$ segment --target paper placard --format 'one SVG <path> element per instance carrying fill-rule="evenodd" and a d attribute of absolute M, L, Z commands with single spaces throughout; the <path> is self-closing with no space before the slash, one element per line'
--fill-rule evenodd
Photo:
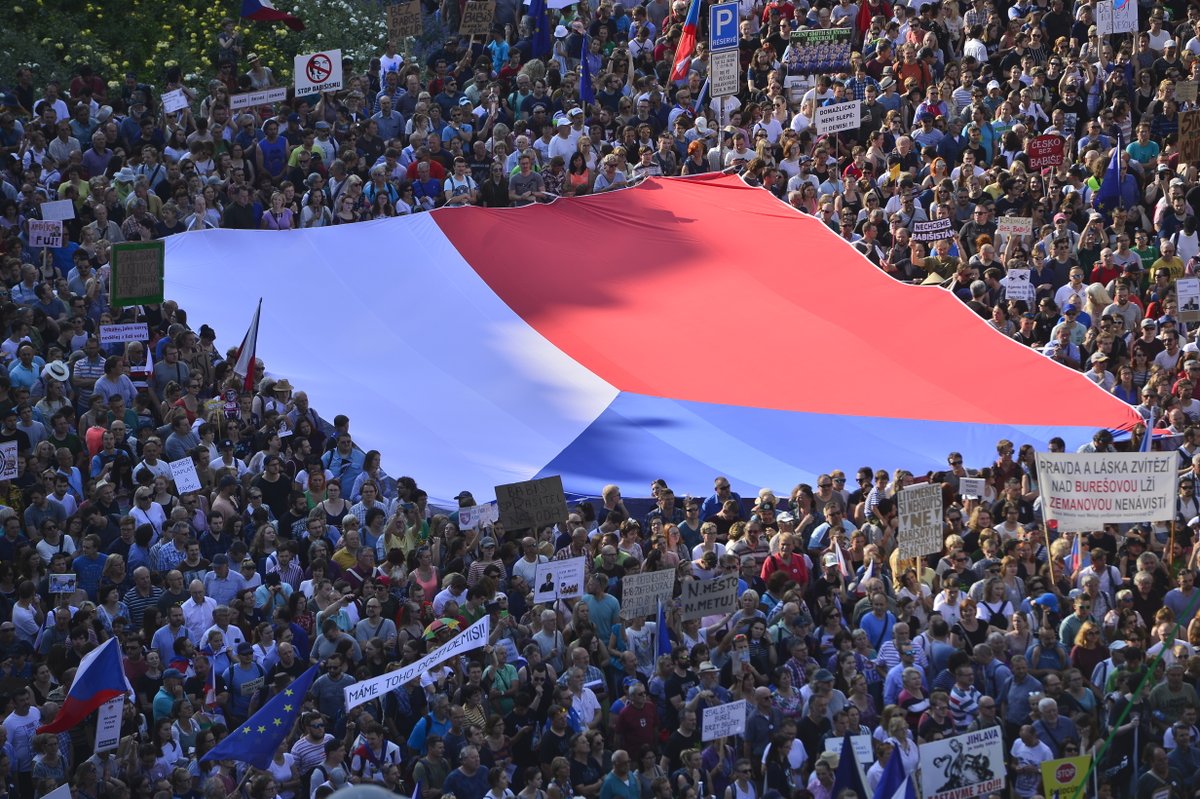
<path fill-rule="evenodd" d="M 627 620 L 656 614 L 659 602 L 669 602 L 673 594 L 675 582 L 675 571 L 671 569 L 626 575 L 621 581 L 621 616 Z"/>
<path fill-rule="evenodd" d="M 1044 795 L 1061 799 L 1082 799 L 1085 794 L 1085 778 L 1090 768 L 1091 754 L 1081 756 L 1062 758 L 1042 762 L 1040 765 Z"/>
<path fill-rule="evenodd" d="M 959 494 L 965 498 L 972 499 L 979 499 L 983 497 L 985 490 L 985 478 L 977 478 L 961 477 L 959 480 Z"/>
<path fill-rule="evenodd" d="M 682 621 L 730 612 L 736 610 L 738 577 L 735 573 L 709 580 L 687 580 L 682 583 Z"/>
<path fill-rule="evenodd" d="M 250 107 L 281 102 L 287 98 L 287 87 L 275 87 L 258 91 L 235 94 L 230 97 L 230 109 L 238 110 Z"/>
<path fill-rule="evenodd" d="M 162 94 L 163 109 L 165 113 L 174 113 L 186 109 L 189 104 L 188 99 L 185 92 L 180 88 Z"/>
<path fill-rule="evenodd" d="M 1177 101 L 1194 103 L 1197 102 L 1197 89 L 1200 84 L 1197 80 L 1188 80 L 1175 83 L 1175 97 Z"/>
<path fill-rule="evenodd" d="M 1065 155 L 1065 138 L 1056 134 L 1047 134 L 1033 138 L 1029 142 L 1026 149 L 1029 160 L 1029 170 L 1040 170 L 1046 167 L 1056 167 L 1063 163 Z"/>
<path fill-rule="evenodd" d="M 1175 452 L 1153 453 L 1130 452 L 1126 453 L 1037 453 L 1038 480 L 1044 518 L 1057 522 L 1059 533 L 1101 530 L 1107 524 L 1122 524 L 1173 520 L 1176 513 L 1176 466 L 1179 457 Z"/>
<path fill-rule="evenodd" d="M 28 231 L 29 247 L 34 248 L 44 247 L 57 248 L 63 246 L 63 225 L 61 220 L 37 220 L 31 219 L 28 223 Z"/>
<path fill-rule="evenodd" d="M 850 742 L 864 787 L 867 783 L 866 773 L 874 761 L 874 756 L 871 736 L 866 734 L 850 735 Z M 824 744 L 824 751 L 834 753 L 840 756 L 843 748 L 844 738 L 832 737 L 825 738 Z"/>
<path fill-rule="evenodd" d="M 534 603 L 551 602 L 557 599 L 572 599 L 583 595 L 585 588 L 584 584 L 586 575 L 585 556 L 563 560 L 551 561 L 538 564 L 535 569 L 534 592 Z"/>
<path fill-rule="evenodd" d="M 343 86 L 342 56 L 340 49 L 304 55 L 297 55 L 294 60 L 295 91 L 297 95 L 304 95 L 341 90 Z"/>
<path fill-rule="evenodd" d="M 1033 217 L 1002 216 L 997 218 L 997 234 L 1000 236 L 1031 236 L 1033 232 Z"/>
<path fill-rule="evenodd" d="M 413 0 L 409 2 L 399 3 L 388 6 L 387 17 L 388 34 L 393 43 L 400 39 L 412 36 L 421 36 L 423 28 L 419 2 Z"/>
<path fill-rule="evenodd" d="M 0 442 L 0 480 L 9 480 L 16 479 L 18 475 L 18 445 L 16 441 Z"/>
<path fill-rule="evenodd" d="M 912 222 L 911 227 L 911 241 L 932 242 L 952 237 L 952 220 L 947 218 L 923 222 Z"/>
<path fill-rule="evenodd" d="M 459 30 L 459 35 L 474 36 L 479 35 L 486 36 L 490 33 L 495 13 L 496 5 L 495 0 L 468 0 L 462 13 L 462 18 Z"/>
<path fill-rule="evenodd" d="M 458 509 L 460 530 L 471 529 L 477 529 L 480 525 L 489 526 L 499 520 L 499 511 L 498 504 L 493 502 Z"/>
<path fill-rule="evenodd" d="M 49 593 L 54 594 L 72 594 L 76 592 L 77 578 L 76 574 L 50 574 L 48 577 L 48 585 Z"/>
<path fill-rule="evenodd" d="M 852 37 L 853 31 L 849 28 L 834 28 L 830 29 L 809 29 L 790 32 L 789 44 L 783 56 L 784 64 L 789 75 L 804 74 L 829 74 L 849 69 L 852 49 Z"/>
<path fill-rule="evenodd" d="M 1179 316 L 1181 320 L 1189 322 L 1200 321 L 1200 278 L 1181 278 L 1176 281 L 1176 288 Z"/>
<path fill-rule="evenodd" d="M 1179 138 L 1180 160 L 1189 163 L 1200 160 L 1200 109 L 1178 113 L 1179 121 Z"/>
<path fill-rule="evenodd" d="M 94 753 L 99 754 L 117 749 L 119 745 L 124 703 L 126 698 L 124 695 L 110 700 L 101 705 L 98 711 L 94 748 Z"/>
<path fill-rule="evenodd" d="M 821 106 L 816 109 L 814 121 L 816 131 L 818 135 L 825 135 L 859 128 L 861 123 L 861 103 L 856 100 L 832 105 Z"/>
<path fill-rule="evenodd" d="M 991 727 L 977 732 L 971 732 L 921 744 L 919 748 L 921 795 L 926 799 L 965 799 L 1003 791 L 1007 775 L 1003 742 L 1000 727 Z"/>
<path fill-rule="evenodd" d="M 535 530 L 561 522 L 566 518 L 567 508 L 560 475 L 553 476 L 515 483 L 495 486 L 495 492 L 499 508 L 499 519 L 507 531 L 528 529 Z"/>
<path fill-rule="evenodd" d="M 71 200 L 44 201 L 39 207 L 42 220 L 49 221 L 53 220 L 64 221 L 75 219 L 75 207 Z"/>
<path fill-rule="evenodd" d="M 172 475 L 177 491 L 179 495 L 202 490 L 202 484 L 198 476 L 194 463 L 191 458 L 186 457 L 169 463 Z"/>
<path fill-rule="evenodd" d="M 122 324 L 103 324 L 99 326 L 99 340 L 101 345 L 116 344 L 132 342 L 149 342 L 148 323 L 124 323 Z"/>
<path fill-rule="evenodd" d="M 943 545 L 942 487 L 937 484 L 911 485 L 897 494 L 898 520 L 898 545 L 901 558 L 911 559 L 941 552 Z"/>
<path fill-rule="evenodd" d="M 163 302 L 164 288 L 165 240 L 143 242 L 125 242 L 112 245 L 111 252 L 110 304 L 113 308 L 147 304 L 159 304 Z"/>
<path fill-rule="evenodd" d="M 1011 300 L 1023 300 L 1032 305 L 1036 297 L 1036 291 L 1031 282 L 1031 270 L 1027 268 L 1014 268 L 1009 270 L 1005 276 L 1000 282 L 1005 291 L 1005 298 Z"/>
<path fill-rule="evenodd" d="M 742 734 L 745 730 L 747 712 L 745 699 L 716 706 L 704 707 L 701 714 L 702 734 L 702 741 L 706 742 L 722 738 L 726 738 Z"/>

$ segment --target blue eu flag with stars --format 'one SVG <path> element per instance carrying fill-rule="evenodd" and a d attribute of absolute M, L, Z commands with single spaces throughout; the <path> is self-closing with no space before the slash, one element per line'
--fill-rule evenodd
<path fill-rule="evenodd" d="M 286 688 L 271 699 L 247 721 L 235 728 L 216 746 L 202 757 L 201 761 L 231 760 L 246 763 L 265 771 L 279 745 L 291 732 L 301 708 L 303 700 L 317 675 L 317 666 L 312 666 Z"/>

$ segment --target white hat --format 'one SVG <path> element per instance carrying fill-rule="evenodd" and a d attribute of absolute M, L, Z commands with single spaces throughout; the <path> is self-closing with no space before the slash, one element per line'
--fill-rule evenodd
<path fill-rule="evenodd" d="M 559 24 L 554 31 L 554 37 L 560 39 L 568 37 L 568 32 L 567 28 L 563 25 Z"/>
<path fill-rule="evenodd" d="M 97 121 L 102 124 L 108 121 L 113 116 L 113 108 L 108 105 L 102 105 L 99 109 L 97 115 Z"/>
<path fill-rule="evenodd" d="M 1000 82 L 993 80 L 988 83 L 987 88 L 989 91 L 994 88 L 999 90 L 1001 87 Z"/>
<path fill-rule="evenodd" d="M 114 182 L 134 182 L 137 177 L 130 166 L 125 166 L 120 169 L 113 177 Z"/>
<path fill-rule="evenodd" d="M 1163 43 L 1163 48 L 1164 50 L 1168 48 L 1173 48 L 1177 47 L 1177 43 L 1173 39 L 1169 39 Z"/>
<path fill-rule="evenodd" d="M 67 366 L 60 360 L 55 360 L 46 364 L 42 370 L 42 376 L 60 382 L 66 382 L 70 376 Z"/>
<path fill-rule="evenodd" d="M 695 128 L 700 135 L 707 135 L 710 131 L 708 123 L 705 117 L 697 117 L 694 124 Z"/>

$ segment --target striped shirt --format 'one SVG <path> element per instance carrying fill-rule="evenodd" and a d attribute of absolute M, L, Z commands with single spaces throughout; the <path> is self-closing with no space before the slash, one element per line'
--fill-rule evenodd
<path fill-rule="evenodd" d="M 158 603 L 164 592 L 161 588 L 152 586 L 148 596 L 143 596 L 135 585 L 124 595 L 123 600 L 129 610 L 131 624 L 135 627 L 141 627 L 145 609 Z"/>
<path fill-rule="evenodd" d="M 298 773 L 302 775 L 306 774 L 326 759 L 325 744 L 334 738 L 333 734 L 326 733 L 320 742 L 315 743 L 306 735 L 295 742 L 290 751 L 296 761 L 295 765 Z"/>
<path fill-rule="evenodd" d="M 964 690 L 956 684 L 949 691 L 949 705 L 956 731 L 963 732 L 970 726 L 979 712 L 979 702 L 982 695 L 973 685 Z"/>

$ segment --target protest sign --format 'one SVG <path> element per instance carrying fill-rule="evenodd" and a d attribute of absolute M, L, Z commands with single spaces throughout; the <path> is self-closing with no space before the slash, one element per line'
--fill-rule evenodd
<path fill-rule="evenodd" d="M 556 599 L 570 599 L 582 596 L 585 589 L 584 583 L 586 574 L 585 557 L 578 557 L 564 560 L 550 561 L 536 565 L 534 584 L 534 603 L 552 602 Z"/>
<path fill-rule="evenodd" d="M 1179 139 L 1180 161 L 1189 163 L 1200 160 L 1200 109 L 1178 113 L 1179 123 Z"/>
<path fill-rule="evenodd" d="M 121 724 L 126 696 L 118 696 L 101 705 L 98 711 L 94 748 L 94 753 L 99 754 L 117 749 L 120 742 Z"/>
<path fill-rule="evenodd" d="M 1044 795 L 1048 797 L 1057 797 L 1057 799 L 1082 799 L 1085 792 L 1085 780 L 1090 764 L 1091 754 L 1062 758 L 1042 762 L 1040 765 Z"/>
<path fill-rule="evenodd" d="M 190 457 L 186 457 L 169 464 L 177 491 L 180 495 L 201 490 L 202 484 L 198 476 L 194 463 Z"/>
<path fill-rule="evenodd" d="M 1029 170 L 1038 170 L 1048 167 L 1054 167 L 1062 164 L 1065 156 L 1065 139 L 1061 136 L 1054 134 L 1046 134 L 1032 139 L 1028 142 L 1026 150 L 1029 158 Z"/>
<path fill-rule="evenodd" d="M 235 94 L 230 97 L 230 106 L 232 110 L 238 110 L 255 106 L 280 102 L 287 98 L 287 87 L 275 87 L 258 91 Z"/>
<path fill-rule="evenodd" d="M 1038 479 L 1045 519 L 1057 522 L 1059 533 L 1100 530 L 1107 524 L 1122 524 L 1172 520 L 1175 515 L 1177 491 L 1175 469 L 1179 457 L 1175 452 L 1153 453 L 1130 452 L 1126 453 L 1037 453 Z"/>
<path fill-rule="evenodd" d="M 28 220 L 28 236 L 30 248 L 47 247 L 54 248 L 61 247 L 63 243 L 63 226 L 60 220 Z"/>
<path fill-rule="evenodd" d="M 867 784 L 867 771 L 874 762 L 874 756 L 871 736 L 866 734 L 850 735 L 851 745 L 863 784 Z M 824 738 L 824 751 L 841 755 L 843 744 L 843 738 L 834 736 Z"/>
<path fill-rule="evenodd" d="M 566 519 L 567 508 L 560 475 L 496 486 L 495 491 L 500 513 L 499 519 L 507 531 L 527 529 L 537 530 L 542 527 L 556 524 Z"/>
<path fill-rule="evenodd" d="M 11 480 L 17 478 L 18 474 L 18 445 L 16 441 L 12 441 L 0 443 L 0 480 Z"/>
<path fill-rule="evenodd" d="M 462 13 L 462 18 L 459 30 L 460 35 L 474 36 L 479 35 L 485 36 L 490 33 L 495 12 L 496 4 L 495 0 L 468 0 Z"/>
<path fill-rule="evenodd" d="M 481 525 L 488 526 L 499 520 L 499 509 L 497 503 L 493 502 L 459 509 L 459 529 L 476 529 Z"/>
<path fill-rule="evenodd" d="M 747 712 L 745 699 L 716 706 L 704 707 L 701 716 L 703 742 L 739 735 L 743 733 L 745 729 Z"/>
<path fill-rule="evenodd" d="M 75 218 L 75 210 L 73 201 L 69 200 L 46 201 L 39 206 L 42 220 L 49 221 L 53 220 L 62 221 L 67 221 Z"/>
<path fill-rule="evenodd" d="M 103 324 L 99 326 L 99 340 L 101 345 L 126 343 L 131 342 L 149 342 L 148 323 L 123 323 L 121 324 Z"/>
<path fill-rule="evenodd" d="M 659 601 L 667 603 L 672 598 L 675 581 L 675 571 L 671 569 L 626 575 L 621 582 L 621 614 L 623 618 L 632 619 L 656 614 Z"/>
<path fill-rule="evenodd" d="M 163 112 L 168 113 L 172 113 L 186 109 L 189 104 L 186 94 L 182 88 L 162 93 Z"/>
<path fill-rule="evenodd" d="M 1030 236 L 1033 232 L 1033 217 L 1001 216 L 997 218 L 997 234 L 1000 236 Z"/>
<path fill-rule="evenodd" d="M 77 583 L 77 576 L 74 574 L 52 574 L 48 576 L 48 583 L 49 593 L 54 594 L 75 594 Z"/>
<path fill-rule="evenodd" d="M 115 308 L 146 304 L 163 303 L 164 290 L 165 240 L 142 242 L 124 242 L 112 245 L 111 251 L 110 305 Z"/>
<path fill-rule="evenodd" d="M 403 38 L 413 36 L 420 36 L 423 31 L 423 27 L 420 10 L 420 3 L 415 0 L 409 2 L 397 3 L 388 6 L 387 13 L 387 22 L 389 39 L 394 43 Z"/>
<path fill-rule="evenodd" d="M 1000 282 L 1005 292 L 1005 298 L 1011 300 L 1024 300 L 1032 305 L 1036 297 L 1036 291 L 1031 282 L 1031 270 L 1027 268 L 1011 268 Z"/>
<path fill-rule="evenodd" d="M 298 96 L 339 90 L 343 88 L 342 52 L 338 49 L 309 54 L 294 56 L 295 91 Z"/>
<path fill-rule="evenodd" d="M 1189 102 L 1193 103 L 1197 102 L 1197 89 L 1200 85 L 1200 81 L 1192 80 L 1180 81 L 1175 84 L 1175 99 L 1181 102 Z"/>
<path fill-rule="evenodd" d="M 985 488 L 985 482 L 984 478 L 969 478 L 963 477 L 959 479 L 959 494 L 965 498 L 977 499 L 982 498 Z"/>
<path fill-rule="evenodd" d="M 1006 773 L 1004 749 L 1000 727 L 991 727 L 987 729 L 923 743 L 919 748 L 921 794 L 924 799 L 966 799 L 1004 790 Z"/>
<path fill-rule="evenodd" d="M 911 241 L 933 242 L 952 237 L 952 220 L 948 218 L 911 223 Z"/>
<path fill-rule="evenodd" d="M 1181 278 L 1176 281 L 1176 288 L 1179 317 L 1182 321 L 1191 322 L 1200 321 L 1200 278 Z"/>
<path fill-rule="evenodd" d="M 490 635 L 490 616 L 486 615 L 480 619 L 445 644 L 412 663 L 373 679 L 351 683 L 344 690 L 346 710 L 380 697 L 393 690 L 407 684 L 429 670 L 454 657 L 487 645 Z"/>
<path fill-rule="evenodd" d="M 941 486 L 937 484 L 910 485 L 898 494 L 898 544 L 901 558 L 915 558 L 940 552 L 943 545 L 943 522 Z"/>
<path fill-rule="evenodd" d="M 851 48 L 853 31 L 849 28 L 819 29 L 793 31 L 790 35 L 789 45 L 784 54 L 784 62 L 789 75 L 832 73 L 848 69 L 850 65 Z"/>
<path fill-rule="evenodd" d="M 708 580 L 691 580 L 682 582 L 682 621 L 730 612 L 736 609 L 738 576 L 734 574 Z"/>
<path fill-rule="evenodd" d="M 1097 31 L 1101 36 L 1106 36 L 1124 33 L 1136 33 L 1138 29 L 1138 16 L 1137 9 L 1138 3 L 1127 0 L 1100 0 L 1095 5 L 1095 23 Z"/>
<path fill-rule="evenodd" d="M 859 128 L 861 121 L 861 103 L 855 100 L 853 101 L 818 107 L 815 114 L 815 128 L 818 135 L 825 135 Z"/>

